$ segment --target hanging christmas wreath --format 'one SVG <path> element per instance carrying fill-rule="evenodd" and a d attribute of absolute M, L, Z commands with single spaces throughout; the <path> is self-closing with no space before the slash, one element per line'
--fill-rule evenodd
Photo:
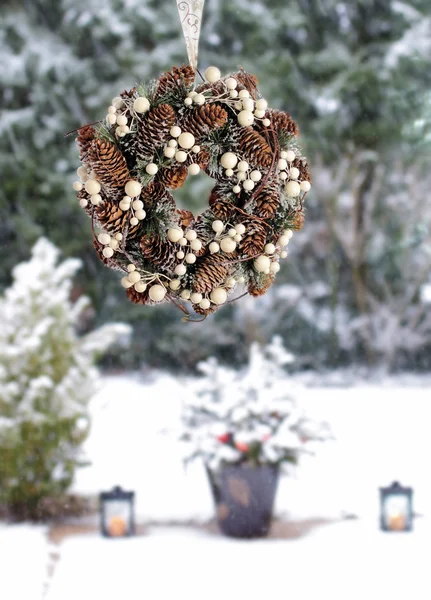
<path fill-rule="evenodd" d="M 105 265 L 123 272 L 122 284 L 133 302 L 146 305 L 172 301 L 188 315 L 185 302 L 190 302 L 196 313 L 206 316 L 225 304 L 235 289 L 242 288 L 254 297 L 267 292 L 280 268 L 279 259 L 288 256 L 285 248 L 293 232 L 303 225 L 303 198 L 310 188 L 310 177 L 307 164 L 297 145 L 298 127 L 287 113 L 270 109 L 258 91 L 256 77 L 242 70 L 223 78 L 216 66 L 205 70 L 205 82 L 195 87 L 195 70 L 189 65 L 164 73 L 157 81 L 124 92 L 113 100 L 105 120 L 97 125 L 87 125 L 78 130 L 77 140 L 82 164 L 77 171 L 81 180 L 73 183 L 81 205 L 92 218 L 95 248 Z M 189 175 L 197 175 L 202 170 L 216 181 L 209 198 L 209 207 L 196 218 L 190 211 L 178 209 L 170 191 L 182 186 Z"/>

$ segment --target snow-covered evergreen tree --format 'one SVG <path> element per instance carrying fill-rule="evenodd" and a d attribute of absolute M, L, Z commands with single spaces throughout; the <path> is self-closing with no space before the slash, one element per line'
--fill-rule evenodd
<path fill-rule="evenodd" d="M 280 338 L 275 337 L 270 344 L 263 347 L 256 343 L 251 345 L 248 365 L 239 372 L 219 364 L 213 357 L 199 364 L 199 370 L 203 374 L 183 408 L 182 418 L 184 429 L 181 438 L 186 444 L 186 461 L 200 456 L 208 468 L 214 471 L 225 464 L 279 465 L 286 462 L 296 464 L 301 453 L 310 451 L 315 441 L 328 438 L 329 430 L 325 424 L 315 422 L 306 417 L 289 391 L 289 382 L 283 367 L 293 360 L 293 356 L 284 348 Z"/>
<path fill-rule="evenodd" d="M 17 265 L 13 271 L 13 283 L 0 300 L 0 504 L 6 505 L 14 515 L 37 517 L 40 503 L 43 499 L 57 496 L 71 485 L 75 469 L 82 461 L 80 446 L 90 430 L 87 403 L 97 387 L 98 373 L 93 361 L 115 342 L 127 342 L 130 331 L 128 326 L 120 323 L 106 325 L 80 338 L 76 332 L 82 313 L 89 301 L 83 297 L 71 303 L 72 278 L 80 266 L 80 260 L 68 259 L 59 263 L 59 252 L 47 239 L 41 238 L 33 248 L 30 260 Z"/>

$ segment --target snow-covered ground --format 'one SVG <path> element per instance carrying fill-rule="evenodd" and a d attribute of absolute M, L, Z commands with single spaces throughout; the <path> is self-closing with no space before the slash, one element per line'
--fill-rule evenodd
<path fill-rule="evenodd" d="M 272 539 L 247 542 L 227 539 L 186 527 L 149 526 L 146 535 L 125 540 L 105 540 L 95 533 L 68 538 L 57 549 L 61 555 L 49 587 L 47 600 L 69 600 L 93 598 L 162 599 L 185 595 L 190 599 L 243 597 L 256 600 L 263 597 L 314 600 L 318 593 L 321 598 L 411 598 L 427 600 L 431 597 L 428 566 L 431 547 L 431 483 L 429 472 L 431 438 L 428 434 L 431 410 L 429 382 L 417 380 L 364 384 L 351 387 L 303 387 L 296 378 L 291 384 L 295 394 L 310 416 L 330 422 L 336 440 L 322 445 L 316 457 L 305 457 L 296 477 L 281 480 L 275 511 L 284 518 L 337 517 L 347 514 L 357 515 L 358 519 L 322 526 L 301 539 L 291 540 Z M 138 522 L 208 520 L 214 512 L 203 468 L 197 464 L 184 471 L 179 446 L 173 433 L 178 425 L 181 402 L 186 392 L 185 382 L 164 375 L 144 384 L 137 376 L 105 378 L 103 386 L 90 405 L 94 424 L 85 448 L 93 466 L 80 470 L 73 491 L 95 494 L 116 484 L 135 490 Z M 0 598 L 7 600 L 41 600 L 52 551 L 42 527 L 13 526 L 0 528 Z M 378 530 L 378 487 L 396 479 L 415 488 L 415 511 L 425 516 L 416 520 L 413 533 L 385 534 Z"/>

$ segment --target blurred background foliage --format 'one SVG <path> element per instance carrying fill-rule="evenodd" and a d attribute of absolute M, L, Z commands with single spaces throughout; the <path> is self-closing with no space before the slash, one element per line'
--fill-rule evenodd
<path fill-rule="evenodd" d="M 12 266 L 29 257 L 30 247 L 44 234 L 68 256 L 80 257 L 84 263 L 73 293 L 91 295 L 94 311 L 85 315 L 85 329 L 113 320 L 129 321 L 135 331 L 130 349 L 104 359 L 106 367 L 141 368 L 146 365 L 175 370 L 192 371 L 197 361 L 213 355 L 237 365 L 245 363 L 251 341 L 268 341 L 275 332 L 283 336 L 286 346 L 297 355 L 296 367 L 321 369 L 354 363 L 391 369 L 404 368 L 429 369 L 431 360 L 430 275 L 431 260 L 430 227 L 431 21 L 431 8 L 427 0 L 357 0 L 353 2 L 322 0 L 206 0 L 200 48 L 200 70 L 213 63 L 226 74 L 240 65 L 260 78 L 260 89 L 271 105 L 288 111 L 300 125 L 302 146 L 312 165 L 313 187 L 307 199 L 305 228 L 293 238 L 276 286 L 260 300 L 244 299 L 227 307 L 200 325 L 182 323 L 178 311 L 170 306 L 144 308 L 128 303 L 117 274 L 103 267 L 92 248 L 90 222 L 79 206 L 71 186 L 79 163 L 73 135 L 64 137 L 67 132 L 104 116 L 112 96 L 187 60 L 174 0 L 3 0 L 0 18 L 0 165 L 0 238 L 1 242 L 0 291 L 10 284 Z M 204 174 L 178 192 L 177 202 L 199 213 L 206 204 L 211 182 Z"/>

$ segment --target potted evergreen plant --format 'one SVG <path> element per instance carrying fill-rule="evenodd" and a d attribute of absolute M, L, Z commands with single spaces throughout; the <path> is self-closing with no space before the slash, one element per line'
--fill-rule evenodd
<path fill-rule="evenodd" d="M 222 366 L 212 358 L 198 365 L 203 377 L 198 380 L 195 390 L 183 407 L 182 419 L 184 428 L 181 438 L 187 444 L 186 462 L 198 457 L 204 460 L 216 508 L 217 518 L 221 531 L 228 536 L 245 538 L 265 536 L 269 529 L 281 465 L 297 465 L 300 453 L 312 451 L 313 442 L 326 439 L 329 434 L 327 426 L 307 419 L 287 391 L 290 386 L 283 366 L 294 359 L 284 348 L 279 337 L 263 348 L 257 344 L 251 345 L 249 362 L 245 369 L 238 371 Z"/>

